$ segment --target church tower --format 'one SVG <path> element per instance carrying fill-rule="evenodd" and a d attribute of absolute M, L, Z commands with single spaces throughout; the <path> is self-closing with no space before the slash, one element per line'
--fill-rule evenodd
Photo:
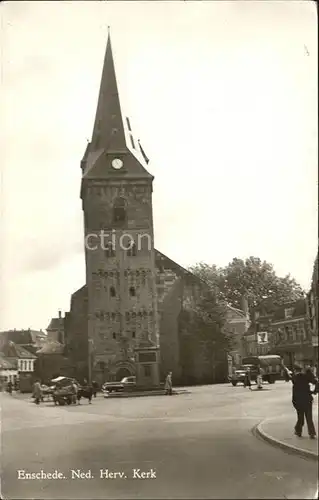
<path fill-rule="evenodd" d="M 159 338 L 156 291 L 152 199 L 152 189 L 153 177 L 146 169 L 146 157 L 139 144 L 135 143 L 128 118 L 123 119 L 116 79 L 110 36 L 109 33 L 103 68 L 99 95 L 91 142 L 87 146 L 81 165 L 82 173 L 81 195 L 84 218 L 86 273 L 86 282 L 88 289 L 88 320 L 89 362 L 89 377 L 100 382 L 110 379 L 120 379 L 125 376 L 135 375 L 134 349 L 139 343 L 147 341 L 155 346 L 159 346 Z"/>

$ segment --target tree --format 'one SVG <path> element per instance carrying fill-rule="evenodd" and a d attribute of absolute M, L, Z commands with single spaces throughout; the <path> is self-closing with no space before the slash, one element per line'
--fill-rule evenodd
<path fill-rule="evenodd" d="M 262 308 L 265 313 L 270 312 L 277 306 L 288 302 L 292 302 L 303 297 L 304 292 L 296 280 L 289 275 L 282 277 L 278 277 L 273 269 L 273 265 L 256 257 L 251 256 L 245 260 L 235 258 L 226 267 L 221 268 L 203 263 L 199 263 L 189 269 L 192 272 L 215 289 L 218 298 L 227 302 L 234 307 L 242 308 L 242 300 L 245 295 L 247 299 L 250 312 L 254 309 Z"/>

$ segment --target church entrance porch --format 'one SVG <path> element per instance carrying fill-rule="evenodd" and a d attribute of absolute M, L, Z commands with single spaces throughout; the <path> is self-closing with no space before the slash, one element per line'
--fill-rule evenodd
<path fill-rule="evenodd" d="M 120 381 L 125 377 L 133 376 L 128 368 L 122 367 L 117 371 L 115 376 L 116 380 L 116 381 Z"/>

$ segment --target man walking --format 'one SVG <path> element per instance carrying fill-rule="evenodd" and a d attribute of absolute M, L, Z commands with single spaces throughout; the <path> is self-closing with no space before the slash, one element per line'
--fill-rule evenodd
<path fill-rule="evenodd" d="M 75 379 L 73 379 L 72 382 L 72 398 L 72 402 L 73 404 L 77 404 L 78 398 L 77 399 L 78 391 L 79 389 Z M 78 403 L 79 405 L 79 402 Z"/>
<path fill-rule="evenodd" d="M 257 373 L 257 378 L 256 383 L 257 381 L 257 388 L 258 390 L 263 389 L 263 378 L 264 372 L 263 368 L 259 367 Z"/>
<path fill-rule="evenodd" d="M 166 396 L 167 395 L 172 395 L 172 372 L 169 372 L 166 378 L 165 385 Z"/>
<path fill-rule="evenodd" d="M 34 385 L 33 390 L 33 396 L 37 405 L 39 405 L 41 400 L 42 400 L 42 392 L 41 385 L 39 380 L 37 380 Z"/>
<path fill-rule="evenodd" d="M 309 437 L 315 440 L 316 433 L 312 415 L 312 407 L 313 399 L 312 394 L 317 391 L 312 392 L 310 388 L 310 383 L 315 385 L 318 383 L 310 370 L 304 372 L 300 366 L 295 366 L 294 373 L 291 378 L 293 384 L 292 393 L 292 402 L 297 414 L 297 421 L 295 427 L 295 435 L 301 438 L 305 419 L 306 419 Z"/>
<path fill-rule="evenodd" d="M 244 378 L 244 386 L 246 389 L 247 385 L 251 391 L 252 390 L 251 383 L 251 375 L 250 368 L 247 368 Z"/>

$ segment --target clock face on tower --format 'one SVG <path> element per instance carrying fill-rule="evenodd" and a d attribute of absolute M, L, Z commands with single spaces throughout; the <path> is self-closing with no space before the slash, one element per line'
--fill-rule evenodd
<path fill-rule="evenodd" d="M 117 170 L 121 169 L 123 165 L 123 161 L 120 159 L 116 158 L 112 160 L 112 167 Z"/>

